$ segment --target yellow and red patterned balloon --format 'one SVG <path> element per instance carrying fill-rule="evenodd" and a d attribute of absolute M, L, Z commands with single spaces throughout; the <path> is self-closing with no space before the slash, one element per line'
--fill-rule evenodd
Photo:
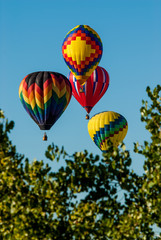
<path fill-rule="evenodd" d="M 115 112 L 110 111 L 106 111 L 95 115 L 89 120 L 88 125 L 88 131 L 90 136 L 94 142 L 99 148 L 101 151 L 106 152 L 108 148 L 108 138 L 113 144 L 113 145 L 117 147 L 120 143 L 121 142 L 122 142 L 126 135 L 128 130 L 128 124 L 126 119 L 120 114 Z"/>
<path fill-rule="evenodd" d="M 86 25 L 79 25 L 69 31 L 64 40 L 62 46 L 62 53 L 65 61 L 71 71 L 77 80 L 82 86 L 90 76 L 100 62 L 102 56 L 103 50 L 102 42 L 99 36 L 96 31 L 93 30 L 93 29 Z"/>

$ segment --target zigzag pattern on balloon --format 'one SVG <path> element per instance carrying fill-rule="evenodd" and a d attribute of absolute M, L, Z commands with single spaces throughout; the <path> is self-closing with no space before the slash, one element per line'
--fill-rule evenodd
<path fill-rule="evenodd" d="M 120 134 L 121 130 L 123 135 L 124 133 L 123 134 L 124 129 L 126 132 L 127 128 L 127 123 L 126 119 L 121 116 L 119 116 L 117 120 L 116 118 L 115 121 L 109 123 L 104 125 L 104 128 L 100 128 L 100 130 L 95 133 L 93 137 L 93 140 L 97 146 L 101 149 L 101 148 L 104 142 L 105 143 L 107 139 L 112 139 L 115 135 Z"/>
<path fill-rule="evenodd" d="M 27 75 L 23 80 L 20 85 L 19 90 L 19 96 L 22 103 L 24 107 L 29 114 L 36 123 L 41 127 L 40 125 L 50 125 L 54 123 L 60 116 L 66 108 L 70 100 L 71 96 L 71 88 L 70 84 L 66 78 L 62 75 L 57 73 L 53 74 L 48 72 L 38 72 Z"/>
<path fill-rule="evenodd" d="M 84 74 L 85 74 L 91 70 L 89 69 L 96 67 L 98 64 L 101 58 L 102 54 L 102 43 L 100 38 L 96 32 L 88 26 L 84 25 L 79 25 L 70 31 L 66 36 L 62 45 L 62 52 L 64 59 L 71 71 L 77 75 Z M 79 43 L 80 45 L 84 44 L 88 50 L 88 56 L 85 57 L 85 59 L 79 59 L 75 57 L 77 56 L 70 54 L 74 51 L 71 50 Z"/>
<path fill-rule="evenodd" d="M 19 89 L 19 97 L 23 105 L 23 106 L 25 109 L 35 122 L 37 122 L 36 118 L 29 103 L 28 96 L 27 92 L 25 88 L 25 82 L 24 84 L 25 79 L 26 78 L 24 78 L 21 83 Z"/>

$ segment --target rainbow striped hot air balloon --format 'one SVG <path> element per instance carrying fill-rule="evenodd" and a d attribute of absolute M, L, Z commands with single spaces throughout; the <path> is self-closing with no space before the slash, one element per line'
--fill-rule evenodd
<path fill-rule="evenodd" d="M 99 148 L 101 150 L 104 152 L 106 152 L 108 148 L 107 140 L 110 139 L 114 146 L 118 146 L 120 142 L 122 142 L 126 135 L 128 130 L 128 124 L 126 120 L 123 116 L 118 113 L 110 111 L 105 111 L 107 112 L 102 112 L 93 116 L 89 121 L 88 124 L 88 131 L 90 136 L 94 142 Z"/>
<path fill-rule="evenodd" d="M 102 56 L 103 49 L 101 40 L 99 36 L 93 29 L 86 25 L 79 25 L 69 31 L 67 35 L 66 35 L 62 45 L 62 53 L 65 61 L 70 70 L 74 75 L 82 86 L 85 82 L 90 76 L 99 63 Z"/>
<path fill-rule="evenodd" d="M 59 73 L 44 71 L 34 72 L 29 74 L 24 78 L 20 84 L 19 91 L 19 96 L 22 103 L 25 109 L 32 119 L 34 120 L 41 130 L 49 130 L 62 114 L 65 110 L 69 103 L 71 98 L 72 92 L 71 84 L 65 76 Z"/>

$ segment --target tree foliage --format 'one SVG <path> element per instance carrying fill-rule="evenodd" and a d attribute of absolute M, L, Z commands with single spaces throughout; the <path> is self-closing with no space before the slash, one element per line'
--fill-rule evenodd
<path fill-rule="evenodd" d="M 4 116 L 3 112 L 0 110 L 0 222 L 0 239 L 47 240 L 60 240 L 103 239 L 160 239 L 154 231 L 153 224 L 161 228 L 161 98 L 160 96 L 161 86 L 158 85 L 153 91 L 147 86 L 147 92 L 150 102 L 144 100 L 141 109 L 141 121 L 145 122 L 145 128 L 151 133 L 151 141 L 144 141 L 144 145 L 134 144 L 134 152 L 142 155 L 145 159 L 144 166 L 144 172 L 142 176 L 138 176 L 131 168 L 132 161 L 129 151 L 125 149 L 124 143 L 118 148 L 113 147 L 109 141 L 109 146 L 108 153 L 102 155 L 102 157 L 88 153 L 86 150 L 82 152 L 76 152 L 69 156 L 65 151 L 63 147 L 60 149 L 53 144 L 49 146 L 45 154 L 48 159 L 55 161 L 63 158 L 65 163 L 58 171 L 54 171 L 45 161 L 30 161 L 22 155 L 16 152 L 16 148 L 9 139 L 9 133 L 13 129 L 14 125 L 13 121 L 9 122 Z"/>

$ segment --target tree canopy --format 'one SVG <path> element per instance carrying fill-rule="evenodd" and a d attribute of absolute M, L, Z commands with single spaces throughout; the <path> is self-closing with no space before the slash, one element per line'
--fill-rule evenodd
<path fill-rule="evenodd" d="M 161 228 L 161 95 L 160 97 L 161 86 L 157 85 L 152 91 L 148 86 L 146 90 L 150 101 L 142 101 L 141 114 L 141 121 L 145 123 L 145 127 L 150 133 L 150 141 L 144 141 L 143 146 L 138 143 L 134 143 L 134 152 L 140 154 L 144 157 L 144 172 L 141 176 L 136 174 L 131 168 L 132 159 L 129 152 L 123 143 L 119 148 L 113 147 L 110 141 L 108 152 L 101 157 L 97 155 L 95 156 L 86 150 L 79 152 L 74 152 L 71 156 L 66 152 L 63 147 L 59 148 L 53 144 L 49 145 L 45 153 L 46 157 L 52 161 L 58 161 L 63 158 L 65 164 L 56 171 L 43 161 L 34 160 L 30 162 L 24 155 L 17 153 L 16 148 L 12 143 L 9 137 L 9 133 L 14 127 L 14 122 L 7 119 L 1 109 L 0 114 L 0 239 L 47 240 L 60 240 L 103 239 L 161 239 L 161 234 L 155 232 L 154 225 Z M 120 198 L 120 191 L 123 197 Z"/>

